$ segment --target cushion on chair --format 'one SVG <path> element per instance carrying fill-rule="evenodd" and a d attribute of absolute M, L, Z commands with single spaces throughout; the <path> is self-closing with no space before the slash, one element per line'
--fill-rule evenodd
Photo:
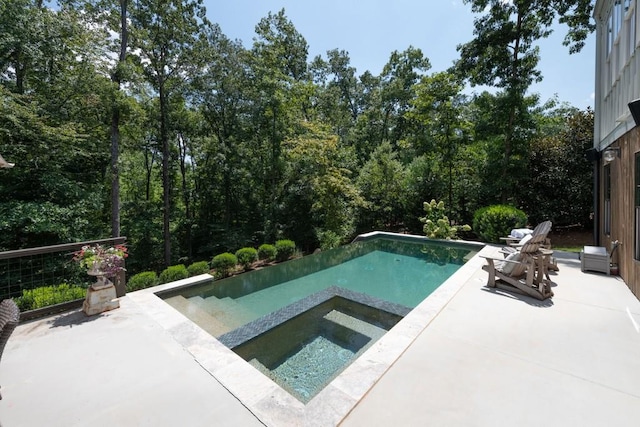
<path fill-rule="evenodd" d="M 515 262 L 507 262 L 510 261 L 520 261 L 520 252 L 515 252 L 508 255 L 505 261 L 497 263 L 496 268 L 502 273 L 506 275 L 511 275 L 514 269 L 514 268 L 519 265 Z"/>
<path fill-rule="evenodd" d="M 518 245 L 523 245 L 528 242 L 528 241 L 532 239 L 532 234 L 526 234 L 518 243 Z"/>

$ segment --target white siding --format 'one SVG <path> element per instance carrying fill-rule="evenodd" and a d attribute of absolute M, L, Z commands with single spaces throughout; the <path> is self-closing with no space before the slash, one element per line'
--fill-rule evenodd
<path fill-rule="evenodd" d="M 598 0 L 593 13 L 597 24 L 596 34 L 597 40 L 596 47 L 595 120 L 594 147 L 601 151 L 635 126 L 627 105 L 630 101 L 640 98 L 640 77 L 637 73 L 640 69 L 640 56 L 639 52 L 640 40 L 637 29 L 640 28 L 640 13 L 638 13 L 638 0 Z M 614 33 L 612 38 L 608 30 L 612 15 Z M 620 7 L 629 6 L 628 11 L 620 13 Z"/>

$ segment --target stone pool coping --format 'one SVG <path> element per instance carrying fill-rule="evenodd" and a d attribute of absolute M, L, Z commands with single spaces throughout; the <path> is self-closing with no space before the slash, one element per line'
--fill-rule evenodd
<path fill-rule="evenodd" d="M 477 243 L 479 252 L 468 261 L 361 356 L 357 359 L 307 404 L 303 404 L 228 348 L 161 299 L 157 294 L 211 280 L 211 276 L 206 274 L 135 292 L 127 295 L 136 303 L 194 357 L 198 363 L 214 377 L 264 424 L 269 426 L 338 425 L 440 312 L 484 262 L 481 255 L 491 255 L 495 250 Z"/>

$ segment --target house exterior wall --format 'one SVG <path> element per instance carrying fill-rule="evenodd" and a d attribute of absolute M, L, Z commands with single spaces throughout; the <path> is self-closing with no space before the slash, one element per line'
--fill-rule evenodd
<path fill-rule="evenodd" d="M 636 296 L 640 298 L 640 262 L 636 253 L 636 237 L 640 232 L 637 228 L 636 207 L 638 200 L 636 194 L 636 182 L 637 166 L 636 153 L 640 153 L 640 127 L 636 126 L 627 104 L 640 97 L 640 17 L 638 0 L 597 0 L 594 10 L 596 25 L 596 62 L 594 148 L 600 153 L 609 148 L 620 148 L 620 155 L 607 164 L 600 154 L 597 159 L 598 215 L 598 231 L 599 245 L 611 249 L 611 242 L 618 240 L 621 244 L 616 251 L 612 261 L 618 264 L 620 275 Z"/>

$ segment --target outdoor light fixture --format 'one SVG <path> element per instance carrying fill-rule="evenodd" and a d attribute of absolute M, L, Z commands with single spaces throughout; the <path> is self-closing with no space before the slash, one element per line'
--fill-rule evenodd
<path fill-rule="evenodd" d="M 640 126 L 640 98 L 630 102 L 628 105 L 628 107 L 634 119 L 636 126 Z"/>
<path fill-rule="evenodd" d="M 618 147 L 610 147 L 605 150 L 604 151 L 602 157 L 606 164 L 607 163 L 611 162 L 620 156 L 620 148 Z"/>
<path fill-rule="evenodd" d="M 11 168 L 16 164 L 12 163 L 7 162 L 0 154 L 0 168 Z"/>

